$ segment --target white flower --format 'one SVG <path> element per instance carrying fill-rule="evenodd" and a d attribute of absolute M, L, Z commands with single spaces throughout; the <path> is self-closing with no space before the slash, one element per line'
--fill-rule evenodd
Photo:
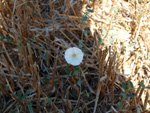
<path fill-rule="evenodd" d="M 76 47 L 70 47 L 72 48 L 68 48 L 65 52 L 65 59 L 67 62 L 67 63 L 72 65 L 75 66 L 79 65 L 81 63 L 83 59 L 83 54 L 84 56 L 83 52 L 78 48 Z"/>

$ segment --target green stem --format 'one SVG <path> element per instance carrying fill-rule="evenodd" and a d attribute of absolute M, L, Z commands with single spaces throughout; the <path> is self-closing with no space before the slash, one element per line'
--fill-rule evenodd
<path fill-rule="evenodd" d="M 80 100 L 81 94 L 81 83 L 79 86 L 79 95 L 76 106 L 75 107 L 73 111 L 73 113 L 74 113 L 77 107 Z M 79 67 L 80 74 L 79 75 L 79 81 L 81 81 L 81 77 L 83 76 L 81 76 L 83 72 L 81 67 Z"/>

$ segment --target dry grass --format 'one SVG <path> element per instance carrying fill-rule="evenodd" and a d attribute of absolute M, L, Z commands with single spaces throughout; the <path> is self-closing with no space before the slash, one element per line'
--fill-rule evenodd
<path fill-rule="evenodd" d="M 28 1 L 22 0 L 0 0 L 0 35 L 1 33 L 0 47 L 0 112 L 7 113 L 7 112 L 32 113 L 59 113 L 117 113 L 146 113 L 150 112 L 150 101 L 149 97 L 150 93 L 150 89 L 142 87 L 142 83 L 144 83 L 145 87 L 150 87 L 150 52 L 150 2 L 147 0 L 117 0 L 100 0 L 94 0 L 91 2 L 87 0 L 73 0 L 32 0 Z M 69 66 L 64 59 L 64 51 L 68 48 L 74 46 L 79 47 L 79 41 L 84 40 L 82 43 L 83 49 L 87 49 L 84 53 L 84 60 L 81 65 L 83 71 L 82 76 L 80 81 L 80 76 L 81 72 L 73 75 L 69 75 L 66 70 L 68 66 L 69 71 L 75 72 L 76 70 L 73 66 Z M 121 86 L 122 82 L 128 83 L 131 81 L 135 89 L 127 90 Z M 95 13 L 88 13 L 88 19 L 83 23 L 81 20 L 87 9 L 92 9 Z M 134 95 L 134 97 L 127 97 L 121 96 L 121 92 Z M 83 33 L 83 29 L 92 31 L 88 34 Z M 104 43 L 100 44 L 97 37 L 100 37 Z M 115 106 L 119 101 L 122 106 Z M 132 84 L 128 84 L 128 89 Z M 81 86 L 77 83 L 81 82 Z M 142 81 L 141 85 L 138 84 Z"/>

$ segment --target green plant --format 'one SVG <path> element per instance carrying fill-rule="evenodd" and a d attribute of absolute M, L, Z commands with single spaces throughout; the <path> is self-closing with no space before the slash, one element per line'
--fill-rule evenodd
<path fill-rule="evenodd" d="M 145 87 L 144 83 L 143 82 L 139 82 L 139 86 L 140 85 L 138 88 L 134 88 L 133 83 L 130 81 L 128 81 L 128 84 L 127 84 L 123 82 L 122 83 L 122 87 L 124 90 L 125 91 L 120 94 L 121 95 L 120 100 L 117 104 L 114 105 L 120 108 L 117 110 L 119 111 L 125 107 L 125 105 L 130 103 L 130 107 L 133 106 L 134 99 L 132 98 L 137 98 L 137 100 L 138 100 L 142 94 L 144 89 L 146 88 L 150 89 L 150 87 Z M 139 93 L 139 97 L 137 94 Z M 136 105 L 138 102 L 139 101 L 137 101 Z M 140 91 L 140 93 L 138 92 Z"/>

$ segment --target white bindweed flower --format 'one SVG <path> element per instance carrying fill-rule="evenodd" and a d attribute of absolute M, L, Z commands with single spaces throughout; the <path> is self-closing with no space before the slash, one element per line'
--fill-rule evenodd
<path fill-rule="evenodd" d="M 83 52 L 78 48 L 76 47 L 70 47 L 72 48 L 68 48 L 65 52 L 65 59 L 67 62 L 67 63 L 72 65 L 75 66 L 79 65 L 81 63 L 83 59 L 83 54 L 84 56 Z"/>

